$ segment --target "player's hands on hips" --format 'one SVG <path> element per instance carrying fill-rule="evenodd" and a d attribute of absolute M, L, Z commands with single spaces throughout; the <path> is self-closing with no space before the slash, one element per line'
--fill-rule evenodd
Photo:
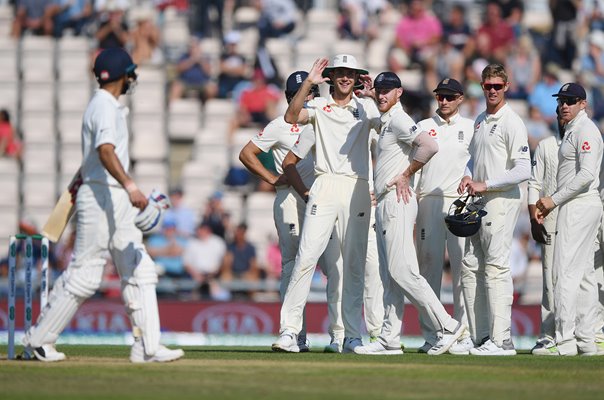
<path fill-rule="evenodd" d="M 537 216 L 537 221 L 542 224 L 544 219 L 556 206 L 551 197 L 544 197 L 539 199 L 536 203 L 536 208 L 538 209 Z"/>
<path fill-rule="evenodd" d="M 411 197 L 410 178 L 403 173 L 398 175 L 386 185 L 389 187 L 396 186 L 397 200 L 399 203 L 402 198 L 405 204 L 408 204 Z"/>
<path fill-rule="evenodd" d="M 313 85 L 317 85 L 329 81 L 329 79 L 322 76 L 323 72 L 328 65 L 328 58 L 320 58 L 315 61 L 311 69 L 307 78 L 306 79 L 310 81 Z"/>

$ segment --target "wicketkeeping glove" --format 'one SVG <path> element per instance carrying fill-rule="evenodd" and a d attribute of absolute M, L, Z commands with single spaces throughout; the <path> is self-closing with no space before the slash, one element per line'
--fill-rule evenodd
<path fill-rule="evenodd" d="M 171 207 L 171 204 L 168 197 L 164 194 L 154 189 L 148 197 L 149 201 L 147 207 L 139 212 L 135 218 L 135 225 L 143 232 L 148 232 L 159 224 L 163 211 Z"/>

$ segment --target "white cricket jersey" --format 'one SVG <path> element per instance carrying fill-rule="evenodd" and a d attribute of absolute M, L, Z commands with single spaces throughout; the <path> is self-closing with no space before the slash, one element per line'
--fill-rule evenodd
<path fill-rule="evenodd" d="M 540 197 L 550 196 L 556 191 L 557 185 L 558 156 L 561 140 L 556 136 L 551 136 L 540 141 L 535 151 L 532 163 L 531 177 L 528 182 L 528 204 L 536 204 Z"/>
<path fill-rule="evenodd" d="M 251 140 L 256 146 L 266 153 L 272 149 L 276 169 L 279 174 L 283 174 L 282 164 L 285 157 L 292 148 L 301 135 L 314 135 L 311 125 L 288 124 L 281 115 L 272 121 Z M 314 181 L 314 162 L 311 152 L 308 155 L 297 163 L 296 167 L 303 181 L 308 189 Z"/>
<path fill-rule="evenodd" d="M 82 128 L 82 148 L 83 158 L 81 170 L 83 182 L 92 182 L 121 187 L 117 180 L 109 173 L 101 163 L 97 149 L 103 144 L 113 144 L 115 148 L 115 153 L 124 170 L 128 172 L 130 163 L 128 152 L 129 136 L 127 122 L 128 108 L 120 104 L 116 98 L 104 89 L 97 89 L 88 105 L 83 117 Z"/>
<path fill-rule="evenodd" d="M 406 170 L 411 163 L 414 152 L 412 143 L 421 131 L 409 115 L 403 109 L 399 101 L 388 111 L 381 116 L 382 126 L 377 146 L 377 162 L 375 167 L 374 180 L 374 190 L 376 198 L 379 198 L 389 191 L 394 189 L 396 186 L 387 187 L 387 184 L 396 176 Z"/>
<path fill-rule="evenodd" d="M 458 197 L 457 189 L 465 171 L 466 166 L 470 157 L 469 146 L 474 133 L 474 120 L 462 117 L 457 112 L 448 122 L 437 114 L 431 118 L 423 120 L 418 123 L 419 131 L 426 131 L 438 144 L 439 150 L 422 168 L 416 190 L 418 196 L 433 195 L 451 197 Z"/>
<path fill-rule="evenodd" d="M 514 167 L 514 161 L 520 159 L 530 159 L 527 130 L 521 118 L 510 107 L 507 103 L 494 114 L 481 113 L 475 121 L 474 135 L 470 145 L 470 153 L 473 160 L 473 181 L 484 182 L 501 176 Z M 518 185 L 513 185 L 489 190 L 490 191 L 507 191 Z"/>
<path fill-rule="evenodd" d="M 601 133 L 594 123 L 583 110 L 579 112 L 577 116 L 565 126 L 565 134 L 559 150 L 559 161 L 557 177 L 557 190 L 552 199 L 556 205 L 560 205 L 572 198 L 577 198 L 595 195 L 599 196 L 599 177 L 603 151 L 603 143 Z"/>
<path fill-rule="evenodd" d="M 329 99 L 321 98 L 315 98 L 307 103 L 307 109 L 310 123 L 314 130 L 314 135 L 301 135 L 299 141 L 292 147 L 292 152 L 303 159 L 313 148 L 315 164 L 315 175 L 332 174 L 348 176 L 368 180 L 369 176 L 369 133 L 371 128 L 379 129 L 380 114 L 375 103 L 372 99 L 361 99 L 354 96 L 346 106 L 338 106 L 330 95 Z"/>

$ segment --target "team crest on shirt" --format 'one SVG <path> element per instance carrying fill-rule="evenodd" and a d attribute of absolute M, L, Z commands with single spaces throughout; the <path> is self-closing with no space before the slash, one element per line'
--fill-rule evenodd
<path fill-rule="evenodd" d="M 360 119 L 360 114 L 358 109 L 352 109 L 351 112 L 354 118 L 358 120 Z"/>
<path fill-rule="evenodd" d="M 490 135 L 492 135 L 495 131 L 497 128 L 497 124 L 494 124 L 492 128 L 490 129 L 489 134 Z"/>
<path fill-rule="evenodd" d="M 298 124 L 292 124 L 291 129 L 290 127 L 290 132 L 295 133 L 299 133 L 300 131 L 299 126 L 298 128 Z"/>
<path fill-rule="evenodd" d="M 464 132 L 462 131 L 458 131 L 458 142 L 463 142 L 464 140 Z"/>
<path fill-rule="evenodd" d="M 591 147 L 588 141 L 584 141 L 581 147 L 581 148 L 583 152 L 589 152 L 591 151 Z"/>

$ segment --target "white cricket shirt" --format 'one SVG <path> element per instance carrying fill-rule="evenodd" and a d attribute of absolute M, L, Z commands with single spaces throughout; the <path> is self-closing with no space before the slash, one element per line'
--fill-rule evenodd
<path fill-rule="evenodd" d="M 421 131 L 409 115 L 403 109 L 399 101 L 390 110 L 381 116 L 382 125 L 377 146 L 377 161 L 374 174 L 374 190 L 376 198 L 380 198 L 387 192 L 394 189 L 395 186 L 388 188 L 387 185 L 394 177 L 407 169 L 413 158 L 414 151 L 412 143 Z"/>
<path fill-rule="evenodd" d="M 466 166 L 470 157 L 469 146 L 474 133 L 474 122 L 470 119 L 462 117 L 457 112 L 448 122 L 437 114 L 431 118 L 423 120 L 418 123 L 419 131 L 426 131 L 438 144 L 439 150 L 422 168 L 416 190 L 418 196 L 437 195 L 435 196 L 458 197 L 457 189 L 465 171 Z"/>
<path fill-rule="evenodd" d="M 551 136 L 540 141 L 535 151 L 532 163 L 531 177 L 528 182 L 528 204 L 535 204 L 542 196 L 550 196 L 556 191 L 557 185 L 558 156 L 561 140 L 556 136 Z"/>
<path fill-rule="evenodd" d="M 114 96 L 104 89 L 97 89 L 88 105 L 83 117 L 82 128 L 82 148 L 83 158 L 81 172 L 84 183 L 92 182 L 121 187 L 117 181 L 105 168 L 101 163 L 97 149 L 103 144 L 114 144 L 117 158 L 125 171 L 128 172 L 130 163 L 128 152 L 129 136 L 127 122 L 128 108 L 120 104 Z"/>
<path fill-rule="evenodd" d="M 361 99 L 354 96 L 346 106 L 338 106 L 330 95 L 329 99 L 321 98 L 315 98 L 307 103 L 307 109 L 310 123 L 314 130 L 314 135 L 301 135 L 299 141 L 292 147 L 292 152 L 303 159 L 313 148 L 315 164 L 315 175 L 328 174 L 343 175 L 368 180 L 369 176 L 369 133 L 371 128 L 379 129 L 380 114 L 375 103 L 372 99 Z"/>
<path fill-rule="evenodd" d="M 560 146 L 556 193 L 552 195 L 552 199 L 556 205 L 560 205 L 572 198 L 579 198 L 594 195 L 599 196 L 599 177 L 603 151 L 603 143 L 601 133 L 594 123 L 583 110 L 571 121 L 566 125 L 564 138 Z"/>
<path fill-rule="evenodd" d="M 264 129 L 254 136 L 251 141 L 259 148 L 266 153 L 272 149 L 276 170 L 279 174 L 283 174 L 282 164 L 285 157 L 301 135 L 314 135 L 311 125 L 288 124 L 281 115 L 269 123 Z M 303 181 L 308 189 L 314 181 L 314 162 L 311 152 L 308 155 L 297 163 L 296 167 Z"/>
<path fill-rule="evenodd" d="M 481 113 L 477 118 L 474 127 L 474 135 L 470 145 L 470 154 L 473 161 L 473 181 L 485 182 L 502 175 L 508 170 L 513 168 L 515 160 L 524 159 L 530 160 L 527 129 L 519 116 L 510 107 L 507 102 L 496 114 Z M 518 185 L 512 185 L 493 189 L 489 188 L 489 191 L 507 191 Z"/>

